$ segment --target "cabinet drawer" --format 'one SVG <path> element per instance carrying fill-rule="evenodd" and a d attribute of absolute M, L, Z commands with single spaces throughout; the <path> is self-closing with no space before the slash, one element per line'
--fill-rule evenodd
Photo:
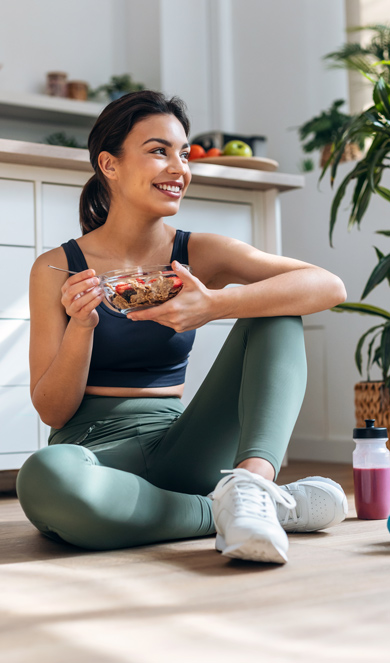
<path fill-rule="evenodd" d="M 79 203 L 82 187 L 66 185 L 45 184 L 42 186 L 43 232 L 43 246 L 45 249 L 57 247 L 72 238 L 80 237 L 82 233 L 79 224 Z"/>
<path fill-rule="evenodd" d="M 34 249 L 21 247 L 0 246 L 0 318 L 29 318 L 29 308 L 28 293 L 30 272 L 34 261 L 35 255 Z"/>
<path fill-rule="evenodd" d="M 34 186 L 32 182 L 2 179 L 0 177 L 0 244 L 11 244 L 23 246 L 34 246 L 35 242 L 34 231 Z"/>
<path fill-rule="evenodd" d="M 38 449 L 38 416 L 31 402 L 29 389 L 26 385 L 19 387 L 0 387 L 0 453 L 31 452 Z"/>
<path fill-rule="evenodd" d="M 29 330 L 30 326 L 28 321 L 16 320 L 0 320 L 0 386 L 15 385 L 29 385 Z"/>
<path fill-rule="evenodd" d="M 170 217 L 166 219 L 167 224 L 186 231 L 191 231 L 199 233 L 208 232 L 230 237 L 240 240 L 249 244 L 253 243 L 252 220 L 252 208 L 250 204 L 225 202 L 190 198 L 184 198 L 179 212 L 175 217 Z"/>

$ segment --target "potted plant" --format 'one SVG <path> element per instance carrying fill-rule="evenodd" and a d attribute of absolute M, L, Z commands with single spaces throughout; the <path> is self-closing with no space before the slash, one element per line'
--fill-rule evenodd
<path fill-rule="evenodd" d="M 298 128 L 300 140 L 303 141 L 310 137 L 308 141 L 302 145 L 304 152 L 308 153 L 318 149 L 321 150 L 321 157 L 320 166 L 323 167 L 328 160 L 331 153 L 332 145 L 337 139 L 338 134 L 345 126 L 352 119 L 350 115 L 340 112 L 339 108 L 345 103 L 344 100 L 336 100 L 329 109 L 308 121 Z M 360 159 L 362 155 L 360 150 L 364 148 L 364 141 L 358 139 L 345 144 L 343 153 L 340 160 L 343 161 Z"/>
<path fill-rule="evenodd" d="M 70 147 L 74 148 L 87 149 L 87 144 L 79 144 L 76 138 L 72 136 L 68 136 L 65 132 L 57 132 L 52 134 L 51 134 L 44 139 L 45 144 Z"/>
<path fill-rule="evenodd" d="M 359 226 L 367 210 L 372 194 L 379 194 L 390 203 L 390 190 L 380 184 L 384 170 L 389 169 L 390 149 L 390 87 L 381 75 L 377 81 L 373 80 L 373 106 L 357 115 L 343 128 L 332 148 L 332 152 L 321 173 L 320 181 L 329 167 L 332 187 L 333 187 L 338 167 L 346 144 L 363 136 L 369 139 L 371 143 L 366 155 L 359 161 L 343 180 L 335 193 L 331 208 L 329 232 L 330 246 L 339 208 L 349 184 L 354 183 L 348 227 Z M 355 359 L 358 370 L 362 375 L 362 348 L 367 341 L 367 381 L 355 385 L 355 409 L 358 426 L 364 426 L 364 418 L 375 418 L 378 425 L 384 425 L 390 429 L 390 400 L 389 396 L 390 378 L 390 312 L 362 302 L 375 287 L 385 280 L 390 284 L 390 254 L 385 255 L 375 247 L 378 263 L 370 275 L 359 302 L 348 302 L 334 307 L 334 311 L 348 311 L 381 318 L 381 323 L 372 327 L 359 339 L 355 354 Z M 382 380 L 378 382 L 371 381 L 369 372 L 373 364 L 377 364 L 382 371 Z M 390 230 L 380 230 L 379 234 L 390 236 Z"/>
<path fill-rule="evenodd" d="M 95 89 L 89 89 L 88 96 L 92 99 L 102 92 L 106 93 L 112 101 L 117 99 L 130 92 L 142 90 L 145 88 L 143 84 L 134 82 L 129 74 L 125 74 L 118 76 L 112 76 L 110 80 L 107 84 L 102 85 Z"/>
<path fill-rule="evenodd" d="M 374 32 L 370 42 L 363 46 L 359 43 L 346 43 L 337 51 L 328 54 L 322 59 L 331 61 L 331 67 L 336 68 L 345 68 L 369 75 L 372 79 L 377 80 L 382 76 L 386 83 L 390 84 L 390 25 L 372 25 L 355 27 L 347 29 L 348 33 L 369 30 Z"/>

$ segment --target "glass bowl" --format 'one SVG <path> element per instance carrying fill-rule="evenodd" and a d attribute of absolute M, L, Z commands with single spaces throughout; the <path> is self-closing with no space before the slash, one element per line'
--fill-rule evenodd
<path fill-rule="evenodd" d="M 162 304 L 176 296 L 181 290 L 183 285 L 182 281 L 172 269 L 170 265 L 155 265 L 151 266 L 139 266 L 125 270 L 112 270 L 99 275 L 101 285 L 104 290 L 106 298 L 113 307 L 125 315 L 130 312 L 154 307 Z M 191 272 L 191 268 L 187 265 L 182 266 Z"/>

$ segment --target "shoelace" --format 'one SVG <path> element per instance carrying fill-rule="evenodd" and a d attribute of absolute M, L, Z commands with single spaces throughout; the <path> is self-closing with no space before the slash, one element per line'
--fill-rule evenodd
<path fill-rule="evenodd" d="M 228 489 L 233 489 L 232 495 L 234 503 L 239 511 L 243 515 L 253 515 L 253 509 L 265 516 L 269 507 L 269 496 L 276 503 L 278 503 L 287 508 L 287 514 L 297 506 L 294 497 L 269 480 L 262 477 L 243 468 L 237 468 L 233 470 L 220 470 L 224 474 L 230 474 L 240 479 L 231 485 L 231 477 L 226 478 L 217 487 L 214 492 L 210 494 L 214 498 L 220 498 Z"/>
<path fill-rule="evenodd" d="M 282 526 L 283 525 L 287 525 L 290 519 L 294 523 L 292 524 L 297 524 L 299 520 L 300 517 L 297 512 L 297 508 L 296 506 L 292 508 L 287 508 L 286 513 L 284 519 L 280 521 Z"/>

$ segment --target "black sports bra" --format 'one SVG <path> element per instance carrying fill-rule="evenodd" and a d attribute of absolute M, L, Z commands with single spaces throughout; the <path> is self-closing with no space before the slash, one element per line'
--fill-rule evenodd
<path fill-rule="evenodd" d="M 94 331 L 94 339 L 89 373 L 87 381 L 87 386 L 128 387 L 157 387 L 177 385 L 184 382 L 188 359 L 195 337 L 195 331 L 191 331 L 179 333 L 172 329 L 152 321 L 132 321 L 119 312 L 114 311 L 102 302 L 97 308 L 99 315 L 99 322 Z M 67 257 L 69 270 L 82 271 L 89 268 L 84 256 L 76 240 L 72 239 L 61 245 Z M 188 253 L 187 246 L 190 233 L 177 229 L 170 261 L 177 260 L 184 264 L 188 264 Z"/>

